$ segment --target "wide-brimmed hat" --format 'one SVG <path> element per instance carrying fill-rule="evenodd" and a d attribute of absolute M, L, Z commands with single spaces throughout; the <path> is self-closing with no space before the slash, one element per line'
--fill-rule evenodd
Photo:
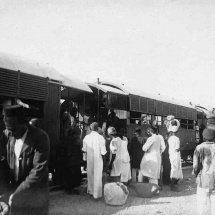
<path fill-rule="evenodd" d="M 8 106 L 4 107 L 3 111 L 3 115 L 7 117 L 24 117 L 24 110 L 23 106 L 19 105 L 10 105 L 12 106 Z"/>
<path fill-rule="evenodd" d="M 208 141 L 211 141 L 215 139 L 215 130 L 210 128 L 206 128 L 205 130 L 204 128 L 203 134 L 203 138 Z"/>
<path fill-rule="evenodd" d="M 173 133 L 177 132 L 180 126 L 180 122 L 176 119 L 175 119 L 171 120 L 171 121 L 169 125 L 168 130 L 170 132 L 175 132 Z"/>
<path fill-rule="evenodd" d="M 113 135 L 117 133 L 115 128 L 113 127 L 109 127 L 107 130 L 108 135 Z"/>

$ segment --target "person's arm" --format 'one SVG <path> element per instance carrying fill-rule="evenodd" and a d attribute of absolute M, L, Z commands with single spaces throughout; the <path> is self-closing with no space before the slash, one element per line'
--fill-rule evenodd
<path fill-rule="evenodd" d="M 162 135 L 160 135 L 161 141 L 161 153 L 163 153 L 166 147 L 164 139 Z"/>
<path fill-rule="evenodd" d="M 8 139 L 3 131 L 2 134 L 0 138 L 0 195 L 2 195 L 6 192 L 10 181 L 9 178 L 9 167 L 7 161 L 7 145 Z"/>
<path fill-rule="evenodd" d="M 202 165 L 200 153 L 201 155 L 201 153 L 199 148 L 196 148 L 194 152 L 193 159 L 193 172 L 196 177 L 197 177 L 203 166 Z"/>
<path fill-rule="evenodd" d="M 186 148 L 186 144 L 182 146 L 180 146 L 180 140 L 178 140 L 179 142 L 178 146 L 179 144 L 179 148 L 176 149 L 177 152 L 179 152 L 185 149 Z"/>
<path fill-rule="evenodd" d="M 100 152 L 102 157 L 103 163 L 103 172 L 106 172 L 107 168 L 106 160 L 105 156 L 107 152 L 106 147 L 106 142 L 103 136 L 101 134 L 99 137 L 100 141 L 100 145 L 99 143 L 100 148 Z"/>
<path fill-rule="evenodd" d="M 152 138 L 150 137 L 149 137 L 144 145 L 143 144 L 142 150 L 146 152 L 151 146 L 153 143 L 154 142 Z"/>
<path fill-rule="evenodd" d="M 112 157 L 111 155 L 111 160 L 109 165 L 108 170 L 111 170 L 113 165 L 113 163 L 116 157 L 117 150 L 116 141 L 114 140 L 112 140 L 110 144 L 110 149 L 111 153 Z"/>
<path fill-rule="evenodd" d="M 109 166 L 108 165 L 108 170 L 112 170 L 113 163 L 116 157 L 116 154 L 112 154 L 111 160 Z"/>
<path fill-rule="evenodd" d="M 83 160 L 84 164 L 83 167 L 86 172 L 87 166 L 87 152 L 86 139 L 85 141 L 86 136 L 83 140 L 83 145 L 82 149 L 83 153 Z"/>

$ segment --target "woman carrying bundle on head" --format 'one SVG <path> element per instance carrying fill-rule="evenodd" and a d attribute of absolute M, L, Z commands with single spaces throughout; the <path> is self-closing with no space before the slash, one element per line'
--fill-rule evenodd
<path fill-rule="evenodd" d="M 169 150 L 169 156 L 171 167 L 170 177 L 171 179 L 171 190 L 174 191 L 178 192 L 180 190 L 175 186 L 179 180 L 183 178 L 182 168 L 181 161 L 181 157 L 180 150 L 181 152 L 180 144 L 180 140 L 177 136 L 177 133 L 180 126 L 180 122 L 176 119 L 172 119 L 174 120 L 171 120 L 168 130 L 170 132 L 170 136 L 168 140 Z"/>

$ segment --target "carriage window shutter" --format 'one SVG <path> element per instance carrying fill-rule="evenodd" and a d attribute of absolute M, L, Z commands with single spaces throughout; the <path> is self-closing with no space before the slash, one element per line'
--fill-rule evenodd
<path fill-rule="evenodd" d="M 151 114 L 155 114 L 155 107 L 154 100 L 152 99 L 148 99 L 148 113 Z"/>
<path fill-rule="evenodd" d="M 169 114 L 175 116 L 176 116 L 176 105 L 172 104 L 170 104 L 170 110 Z"/>
<path fill-rule="evenodd" d="M 188 108 L 186 107 L 182 107 L 182 118 L 184 119 L 188 119 Z"/>
<path fill-rule="evenodd" d="M 168 116 L 169 114 L 170 108 L 170 104 L 169 104 L 165 102 L 163 102 L 163 116 Z"/>
<path fill-rule="evenodd" d="M 163 102 L 159 101 L 156 101 L 156 115 L 158 115 L 162 116 L 163 114 Z"/>
<path fill-rule="evenodd" d="M 193 108 L 192 114 L 192 118 L 193 120 L 197 120 L 197 111 L 194 109 Z"/>
<path fill-rule="evenodd" d="M 180 118 L 178 119 L 182 118 L 182 107 L 181 106 L 177 106 L 176 109 L 176 118 Z"/>
<path fill-rule="evenodd" d="M 127 110 L 127 96 L 119 95 L 117 95 L 117 109 L 122 110 Z"/>
<path fill-rule="evenodd" d="M 46 101 L 47 97 L 47 84 L 48 86 L 47 80 L 46 78 L 38 77 L 39 76 L 34 76 L 20 72 L 19 87 L 19 97 L 22 98 L 37 100 Z"/>
<path fill-rule="evenodd" d="M 139 104 L 139 97 L 137 96 L 130 95 L 130 109 L 131 111 L 135 111 L 139 112 L 140 111 Z"/>
<path fill-rule="evenodd" d="M 110 93 L 109 92 L 109 97 L 110 101 L 109 99 L 111 107 L 116 108 L 117 108 L 117 95 Z"/>
<path fill-rule="evenodd" d="M 145 113 L 147 113 L 148 109 L 147 111 L 147 98 L 140 98 L 140 112 Z"/>
<path fill-rule="evenodd" d="M 17 96 L 18 82 L 18 72 L 10 71 L 8 70 L 0 69 L 0 95 L 16 97 Z"/>
<path fill-rule="evenodd" d="M 187 115 L 189 120 L 192 120 L 193 118 L 193 112 L 191 108 L 188 108 L 188 112 Z"/>

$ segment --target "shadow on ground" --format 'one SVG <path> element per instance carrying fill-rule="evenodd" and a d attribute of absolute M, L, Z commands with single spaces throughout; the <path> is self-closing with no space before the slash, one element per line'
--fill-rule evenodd
<path fill-rule="evenodd" d="M 100 215 L 123 214 L 130 214 L 129 210 L 132 208 L 145 207 L 146 209 L 146 205 L 150 210 L 150 205 L 156 205 L 163 208 L 167 208 L 179 199 L 187 198 L 188 200 L 191 199 L 186 196 L 191 196 L 195 194 L 196 190 L 195 178 L 191 175 L 192 167 L 187 167 L 183 169 L 184 179 L 180 181 L 178 186 L 182 192 L 172 192 L 169 186 L 163 186 L 163 190 L 157 195 L 152 198 L 139 198 L 134 190 L 130 187 L 128 187 L 130 192 L 127 201 L 125 205 L 121 206 L 110 206 L 106 204 L 103 198 L 97 201 L 87 194 L 86 193 L 86 189 L 83 187 L 80 188 L 80 195 L 76 196 L 72 195 L 68 195 L 63 191 L 55 191 L 50 194 L 50 215 Z M 163 213 L 158 210 L 157 213 Z M 138 212 L 134 214 L 139 214 Z"/>

